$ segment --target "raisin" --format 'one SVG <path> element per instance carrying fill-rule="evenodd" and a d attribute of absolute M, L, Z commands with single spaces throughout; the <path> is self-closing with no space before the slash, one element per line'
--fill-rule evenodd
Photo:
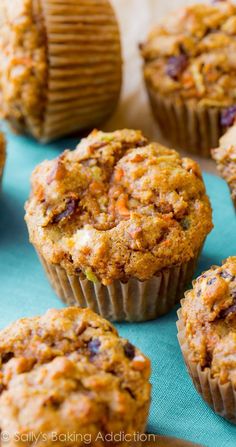
<path fill-rule="evenodd" d="M 6 363 L 12 359 L 14 357 L 14 353 L 12 352 L 7 352 L 3 354 L 2 353 L 1 360 L 2 358 L 2 363 Z"/>
<path fill-rule="evenodd" d="M 211 285 L 215 283 L 216 281 L 216 277 L 212 277 L 214 278 L 210 278 L 207 282 L 207 285 Z"/>
<path fill-rule="evenodd" d="M 4 393 L 2 392 L 7 388 L 2 384 L 0 384 L 0 394 Z"/>
<path fill-rule="evenodd" d="M 128 387 L 127 387 L 125 388 L 124 388 L 129 394 L 132 398 L 133 399 L 135 399 L 135 396 L 132 390 Z"/>
<path fill-rule="evenodd" d="M 124 352 L 127 358 L 129 358 L 131 361 L 135 356 L 135 348 L 131 343 L 127 342 L 124 346 Z"/>
<path fill-rule="evenodd" d="M 225 271 L 220 272 L 219 274 L 222 278 L 226 279 L 230 279 L 230 281 L 233 281 L 235 278 L 236 277 L 230 274 L 230 273 L 224 270 Z"/>
<path fill-rule="evenodd" d="M 225 318 L 230 314 L 232 314 L 236 313 L 236 300 L 235 298 L 233 304 L 226 309 L 223 309 L 220 313 L 220 318 Z"/>
<path fill-rule="evenodd" d="M 188 59 L 186 55 L 184 54 L 179 54 L 181 55 L 170 57 L 168 60 L 166 68 L 166 74 L 169 76 L 174 80 L 178 80 L 179 77 L 188 65 Z"/>
<path fill-rule="evenodd" d="M 189 219 L 187 217 L 183 219 L 182 219 L 180 223 L 182 228 L 184 229 L 182 230 L 186 230 L 185 231 L 189 229 L 190 225 Z"/>
<path fill-rule="evenodd" d="M 67 218 L 73 215 L 76 209 L 78 202 L 79 201 L 73 198 L 68 198 L 66 201 L 66 207 L 64 211 L 53 217 L 53 223 L 58 223 L 63 219 Z"/>
<path fill-rule="evenodd" d="M 236 117 L 236 105 L 234 105 L 222 111 L 221 116 L 221 125 L 225 127 L 228 127 L 232 125 L 233 124 Z"/>
<path fill-rule="evenodd" d="M 61 405 L 61 400 L 54 396 L 50 396 L 47 400 L 44 401 L 43 406 L 44 407 L 53 407 L 55 409 L 59 409 Z"/>
<path fill-rule="evenodd" d="M 101 343 L 99 339 L 95 339 L 91 340 L 88 344 L 88 349 L 92 357 L 98 354 L 100 346 L 101 346 Z"/>

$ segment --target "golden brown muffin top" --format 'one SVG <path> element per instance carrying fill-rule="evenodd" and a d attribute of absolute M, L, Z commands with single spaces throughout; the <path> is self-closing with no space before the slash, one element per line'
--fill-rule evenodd
<path fill-rule="evenodd" d="M 223 263 L 221 267 L 215 266 L 201 275 L 193 284 L 193 289 L 186 292 L 185 297 L 182 303 L 182 316 L 185 327 L 185 334 L 191 353 L 191 358 L 194 362 L 198 362 L 204 368 L 209 366 L 212 376 L 218 378 L 222 384 L 230 380 L 236 388 L 236 257 L 230 257 Z"/>
<path fill-rule="evenodd" d="M 75 151 L 66 151 L 55 160 L 42 162 L 33 172 L 31 197 L 26 205 L 26 218 L 31 241 L 45 258 L 52 263 L 61 264 L 68 272 L 75 273 L 82 270 L 91 281 L 97 278 L 105 284 L 117 279 L 126 280 L 131 276 L 142 280 L 147 279 L 163 268 L 186 262 L 196 255 L 212 226 L 210 204 L 206 193 L 199 166 L 193 161 L 187 158 L 182 159 L 178 153 L 156 143 L 149 143 L 140 131 L 122 130 L 111 133 L 94 131 L 78 145 Z"/>
<path fill-rule="evenodd" d="M 227 107 L 235 103 L 236 77 L 236 65 L 235 61 L 236 43 L 236 6 L 228 1 L 219 1 L 212 4 L 195 4 L 174 12 L 151 32 L 146 42 L 141 47 L 141 52 L 145 62 L 144 71 L 146 80 L 150 87 L 162 94 L 167 94 L 177 99 L 193 102 L 203 106 Z"/>
<path fill-rule="evenodd" d="M 236 124 L 227 130 L 224 136 L 220 140 L 220 144 L 219 148 L 212 150 L 212 155 L 215 160 L 217 164 L 217 168 L 224 179 L 226 180 L 230 187 L 232 194 L 232 198 L 236 206 Z"/>
<path fill-rule="evenodd" d="M 22 441 L 17 443 L 17 436 L 32 433 L 39 436 L 39 445 L 51 446 L 50 437 L 53 432 L 59 434 L 77 433 L 83 435 L 89 434 L 94 437 L 99 433 L 121 432 L 131 433 L 137 430 L 144 430 L 150 401 L 150 362 L 142 353 L 126 340 L 120 338 L 114 327 L 108 322 L 88 309 L 67 308 L 62 310 L 49 310 L 43 317 L 27 318 L 19 320 L 0 332 L 0 356 L 1 360 L 0 375 L 1 394 L 0 399 L 0 429 L 10 435 L 9 446 L 24 445 Z M 85 445 L 78 437 L 76 444 L 72 440 L 65 441 L 65 445 Z M 94 441 L 91 445 L 105 445 Z M 42 434 L 47 435 L 44 443 Z M 62 443 L 54 441 L 56 446 Z"/>

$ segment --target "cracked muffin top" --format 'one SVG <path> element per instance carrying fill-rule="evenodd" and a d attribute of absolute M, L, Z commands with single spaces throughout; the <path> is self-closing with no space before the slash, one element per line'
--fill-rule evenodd
<path fill-rule="evenodd" d="M 187 158 L 181 159 L 179 153 L 155 143 L 149 143 L 140 131 L 122 130 L 109 133 L 94 130 L 87 138 L 82 140 L 74 151 L 67 150 L 55 160 L 42 162 L 34 171 L 32 177 L 32 194 L 26 205 L 26 219 L 31 241 L 39 252 L 50 262 L 61 265 L 70 273 L 84 272 L 89 279 L 109 284 L 115 279 L 125 281 L 131 276 L 143 280 L 148 279 L 163 268 L 186 262 L 195 257 L 208 233 L 212 229 L 211 208 L 205 189 L 199 166 L 193 161 Z"/>
<path fill-rule="evenodd" d="M 219 148 L 212 150 L 212 155 L 215 160 L 217 164 L 217 168 L 222 176 L 227 182 L 231 190 L 233 200 L 236 207 L 236 124 L 227 130 L 224 136 L 220 139 L 220 143 Z"/>
<path fill-rule="evenodd" d="M 177 99 L 197 103 L 203 106 L 227 107 L 235 103 L 236 79 L 236 65 L 235 61 L 236 43 L 236 6 L 228 1 L 218 2 L 211 4 L 195 4 L 173 13 L 157 26 L 150 34 L 146 42 L 141 47 L 141 52 L 145 62 L 144 70 L 146 82 L 154 89 L 163 94 L 168 94 Z"/>
<path fill-rule="evenodd" d="M 5 162 L 6 155 L 5 148 L 5 140 L 4 136 L 0 131 L 0 178 L 2 174 Z"/>
<path fill-rule="evenodd" d="M 230 380 L 236 388 L 236 257 L 230 257 L 225 261 L 221 267 L 215 266 L 201 275 L 193 284 L 193 289 L 186 292 L 185 297 L 182 303 L 182 317 L 185 327 L 185 337 L 189 346 L 192 360 L 199 363 L 203 368 L 210 367 L 212 376 L 219 378 L 220 382 L 223 384 Z"/>
<path fill-rule="evenodd" d="M 92 437 L 91 445 L 105 445 L 93 439 L 100 433 L 120 432 L 131 433 L 144 430 L 148 414 L 150 399 L 150 362 L 142 353 L 126 340 L 122 339 L 111 324 L 91 311 L 74 308 L 68 308 L 61 310 L 49 310 L 44 316 L 19 320 L 0 332 L 0 386 L 1 390 L 0 403 L 0 429 L 9 434 L 9 446 L 22 445 L 17 440 L 17 435 L 32 433 L 39 436 L 39 446 L 51 446 L 50 437 L 52 433 L 78 433 L 82 436 L 90 433 Z M 64 445 L 76 445 L 69 438 Z M 76 446 L 85 445 L 78 437 Z M 46 435 L 46 439 L 41 438 L 40 433 Z M 56 445 L 61 445 L 60 441 L 52 443 Z"/>

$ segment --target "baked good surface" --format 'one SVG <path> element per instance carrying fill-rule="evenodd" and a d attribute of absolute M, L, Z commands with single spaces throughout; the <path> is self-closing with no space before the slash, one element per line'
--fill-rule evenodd
<path fill-rule="evenodd" d="M 181 159 L 179 153 L 155 143 L 149 143 L 140 131 L 125 130 L 108 133 L 94 131 L 87 138 L 82 140 L 74 151 L 67 150 L 56 159 L 44 162 L 37 167 L 32 176 L 32 190 L 30 198 L 26 205 L 26 219 L 31 241 L 46 260 L 64 267 L 68 273 L 75 274 L 82 270 L 90 280 L 100 279 L 105 285 L 116 279 L 125 280 L 131 276 L 143 280 L 150 278 L 161 269 L 186 262 L 196 256 L 212 227 L 211 208 L 205 189 L 199 166 L 193 161 L 187 158 Z"/>
<path fill-rule="evenodd" d="M 230 188 L 232 196 L 233 201 L 236 208 L 236 124 L 230 128 L 228 130 L 225 134 L 220 140 L 219 148 L 212 150 L 212 155 L 215 160 L 217 164 L 217 167 L 221 175 L 227 182 Z"/>
<path fill-rule="evenodd" d="M 235 57 L 236 45 L 236 6 L 228 1 L 221 1 L 208 4 L 195 4 L 174 12 L 164 19 L 150 34 L 146 42 L 141 47 L 141 52 L 145 62 L 144 68 L 145 78 L 149 86 L 160 93 L 181 101 L 212 107 L 227 107 L 235 103 L 236 73 Z"/>
<path fill-rule="evenodd" d="M 190 360 L 200 364 L 202 368 L 210 368 L 211 376 L 218 378 L 221 384 L 231 381 L 236 389 L 236 257 L 230 257 L 220 266 L 214 266 L 209 270 L 203 273 L 193 284 L 193 289 L 186 292 L 185 297 L 182 303 L 182 311 L 181 315 L 184 323 L 185 339 L 188 343 Z"/>
<path fill-rule="evenodd" d="M 0 422 L 1 432 L 8 433 L 9 439 L 7 444 L 11 447 L 17 445 L 31 445 L 29 436 L 38 436 L 38 446 L 61 445 L 63 439 L 63 444 L 76 446 L 85 445 L 91 435 L 91 445 L 105 445 L 97 435 L 101 434 L 125 432 L 132 434 L 136 431 L 143 432 L 147 419 L 150 400 L 150 362 L 142 353 L 126 340 L 119 337 L 117 332 L 111 324 L 91 311 L 71 308 L 60 310 L 49 310 L 44 316 L 19 320 L 0 332 L 0 354 L 1 358 L 0 381 L 1 390 L 0 403 Z M 124 443 L 115 443 L 111 445 L 128 445 Z M 73 437 L 77 433 L 77 438 Z"/>

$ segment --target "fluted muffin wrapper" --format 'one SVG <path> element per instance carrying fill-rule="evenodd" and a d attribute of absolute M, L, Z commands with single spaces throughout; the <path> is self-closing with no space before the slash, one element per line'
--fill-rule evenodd
<path fill-rule="evenodd" d="M 150 102 L 154 116 L 158 124 L 163 135 L 173 146 L 177 146 L 191 153 L 204 157 L 210 157 L 210 150 L 214 147 L 218 146 L 219 139 L 223 132 L 223 129 L 220 123 L 220 118 L 222 109 L 216 107 L 212 108 L 202 107 L 170 99 L 165 97 L 152 89 L 147 85 Z"/>
<path fill-rule="evenodd" d="M 44 142 L 84 129 L 89 129 L 103 121 L 111 114 L 118 101 L 121 85 L 121 61 L 120 38 L 118 26 L 111 4 L 106 0 L 99 2 L 80 0 L 70 0 L 69 4 L 52 0 L 40 0 L 46 29 L 48 52 L 48 88 L 43 127 L 39 132 L 38 128 L 33 132 L 37 138 Z"/>
<path fill-rule="evenodd" d="M 183 295 L 186 287 L 192 279 L 194 272 L 198 256 L 181 265 L 170 268 L 163 269 L 150 279 L 145 281 L 140 281 L 135 278 L 130 278 L 126 283 L 116 280 L 110 285 L 106 286 L 98 282 L 89 281 L 82 272 L 76 275 L 69 275 L 62 266 L 49 263 L 36 249 L 51 284 L 53 288 L 64 303 L 70 306 L 88 307 L 105 318 L 112 321 L 145 321 L 154 319 L 169 312 L 175 305 Z"/>
<path fill-rule="evenodd" d="M 230 382 L 223 384 L 219 382 L 218 378 L 212 378 L 210 368 L 202 368 L 200 364 L 192 361 L 190 355 L 190 349 L 186 340 L 184 323 L 182 319 L 182 312 L 179 308 L 178 315 L 179 319 L 177 323 L 178 333 L 178 338 L 183 357 L 189 373 L 195 387 L 207 404 L 219 415 L 226 419 L 230 422 L 236 424 L 236 391 Z"/>

